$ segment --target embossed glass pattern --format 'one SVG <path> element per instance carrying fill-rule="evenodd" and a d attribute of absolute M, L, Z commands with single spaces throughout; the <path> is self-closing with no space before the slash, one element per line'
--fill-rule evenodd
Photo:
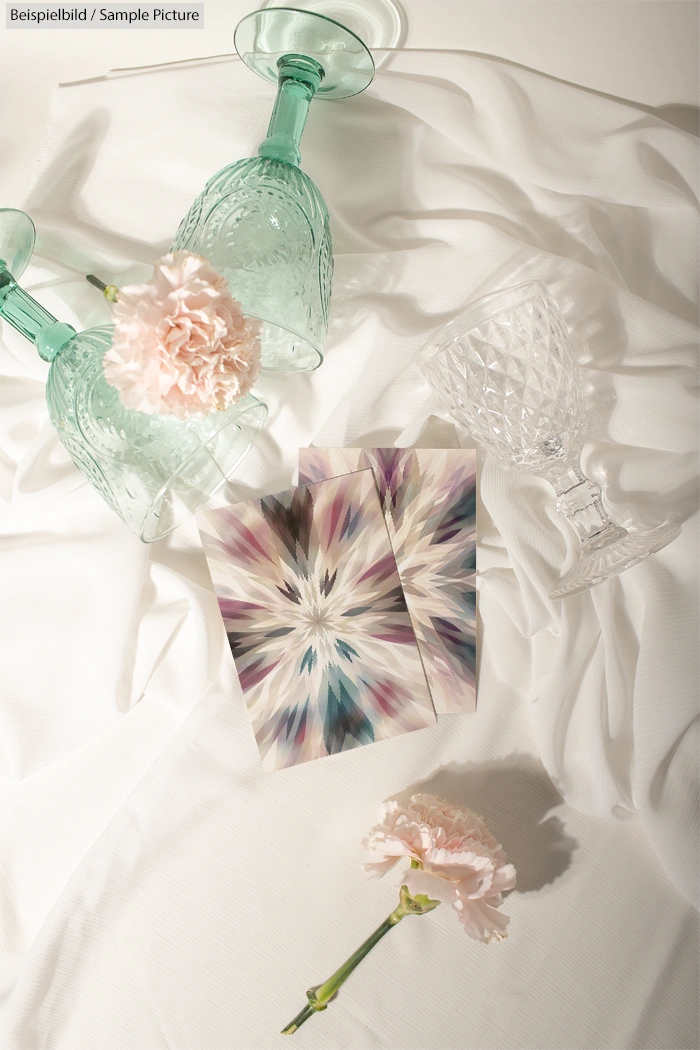
<path fill-rule="evenodd" d="M 605 508 L 600 487 L 582 473 L 579 463 L 586 430 L 580 375 L 572 353 L 568 330 L 554 300 L 542 284 L 534 282 L 483 297 L 438 331 L 420 349 L 415 360 L 445 408 L 484 447 L 514 467 L 546 478 L 556 488 L 558 509 L 574 527 L 581 542 L 581 557 L 550 594 L 554 599 L 575 593 L 617 574 L 665 546 L 678 535 L 678 527 L 669 523 L 652 529 L 625 529 L 612 522 Z"/>
<path fill-rule="evenodd" d="M 225 411 L 183 421 L 170 416 L 150 415 L 124 408 L 116 389 L 105 381 L 101 361 L 112 340 L 112 326 L 98 327 L 77 334 L 71 326 L 59 322 L 16 283 L 31 255 L 36 234 L 30 218 L 20 211 L 0 209 L 0 315 L 36 345 L 41 356 L 51 363 L 46 392 L 50 418 L 71 458 L 114 511 L 147 543 L 163 537 L 198 510 L 231 475 L 251 447 L 267 416 L 266 406 L 249 394 Z"/>
<path fill-rule="evenodd" d="M 327 329 L 333 265 L 329 218 L 325 202 L 311 180 L 298 168 L 279 160 L 260 157 L 242 160 L 223 169 L 211 179 L 181 225 L 172 246 L 202 254 L 227 280 L 232 293 L 241 302 L 244 312 L 263 321 L 262 346 L 262 367 L 269 371 L 309 371 L 319 366 Z"/>
<path fill-rule="evenodd" d="M 113 510 L 147 543 L 163 537 L 201 508 L 233 473 L 254 442 L 266 416 L 266 407 L 250 394 L 223 412 L 217 412 L 183 421 L 171 416 L 149 415 L 124 408 L 116 389 L 105 381 L 101 361 L 112 340 L 112 325 L 76 334 L 63 347 L 53 361 L 47 384 L 47 402 L 51 420 L 76 466 L 86 476 Z"/>
<path fill-rule="evenodd" d="M 232 294 L 240 301 L 245 312 L 263 321 L 262 364 L 265 371 L 310 371 L 322 364 L 331 292 L 333 265 L 329 215 L 323 198 L 311 180 L 299 168 L 299 145 L 310 104 L 315 96 L 329 99 L 346 97 L 363 90 L 371 81 L 375 67 L 369 51 L 354 33 L 333 20 L 312 12 L 272 7 L 246 16 L 236 28 L 235 43 L 240 57 L 257 74 L 277 84 L 277 94 L 266 138 L 259 147 L 259 156 L 231 164 L 212 177 L 194 203 L 178 229 L 172 248 L 189 250 L 205 256 L 226 277 Z"/>

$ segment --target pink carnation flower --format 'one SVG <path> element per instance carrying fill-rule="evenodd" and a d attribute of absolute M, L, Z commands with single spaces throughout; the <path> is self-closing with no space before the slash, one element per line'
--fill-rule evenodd
<path fill-rule="evenodd" d="M 121 289 L 114 309 L 115 327 L 112 345 L 104 357 L 104 372 L 106 380 L 119 391 L 122 402 L 128 408 L 149 414 L 168 414 L 183 419 L 225 409 L 248 393 L 260 372 L 262 322 L 244 316 L 240 303 L 229 292 L 226 281 L 205 258 L 185 251 L 176 251 L 165 256 L 156 264 L 152 280 L 148 284 L 127 286 Z"/>
<path fill-rule="evenodd" d="M 413 795 L 405 809 L 395 800 L 384 803 L 380 811 L 380 823 L 372 829 L 363 843 L 371 858 L 364 866 L 367 873 L 381 877 L 404 857 L 413 863 L 402 879 L 412 896 L 422 894 L 452 906 L 469 937 L 485 942 L 504 939 L 509 918 L 498 910 L 502 902 L 501 893 L 515 886 L 516 874 L 514 866 L 506 863 L 506 854 L 493 837 L 484 821 L 468 809 L 455 806 L 431 794 Z"/>

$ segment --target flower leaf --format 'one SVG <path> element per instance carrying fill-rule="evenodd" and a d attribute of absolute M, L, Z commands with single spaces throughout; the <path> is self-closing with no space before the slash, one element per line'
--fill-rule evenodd
<path fill-rule="evenodd" d="M 425 894 L 421 894 L 411 895 L 407 886 L 403 885 L 400 891 L 400 907 L 403 911 L 405 915 L 413 914 L 418 915 L 428 913 L 438 906 L 442 902 L 430 898 Z"/>

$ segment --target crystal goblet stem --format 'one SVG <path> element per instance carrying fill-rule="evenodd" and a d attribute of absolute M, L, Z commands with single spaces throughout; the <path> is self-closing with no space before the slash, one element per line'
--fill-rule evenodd
<path fill-rule="evenodd" d="M 556 490 L 558 511 L 572 524 L 582 544 L 579 560 L 550 593 L 554 599 L 581 591 L 619 573 L 666 546 L 680 531 L 678 526 L 667 523 L 654 528 L 624 528 L 613 521 L 605 508 L 601 488 L 584 474 L 579 463 L 585 435 L 585 417 L 580 376 L 571 349 L 568 330 L 554 300 L 544 285 L 533 282 L 483 297 L 430 337 L 419 351 L 416 360 L 438 398 L 456 422 L 468 430 L 479 443 L 513 467 L 546 478 Z"/>
<path fill-rule="evenodd" d="M 555 473 L 550 476 L 545 475 L 554 487 L 557 498 L 557 510 L 569 520 L 580 538 L 584 555 L 628 535 L 627 530 L 613 522 L 606 511 L 600 486 L 588 478 L 578 465 L 568 467 L 563 473 Z"/>

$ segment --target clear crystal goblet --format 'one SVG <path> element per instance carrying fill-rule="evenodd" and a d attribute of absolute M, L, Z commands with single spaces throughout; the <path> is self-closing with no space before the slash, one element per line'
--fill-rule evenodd
<path fill-rule="evenodd" d="M 679 526 L 669 523 L 652 528 L 638 527 L 626 529 L 612 522 L 605 508 L 600 487 L 584 475 L 579 464 L 586 432 L 581 378 L 571 350 L 568 329 L 554 300 L 542 282 L 532 282 L 487 295 L 473 303 L 456 318 L 435 332 L 418 351 L 416 362 L 443 406 L 483 447 L 517 469 L 541 476 L 551 483 L 557 495 L 557 508 L 573 526 L 581 542 L 580 558 L 551 591 L 550 598 L 557 599 L 584 590 L 618 574 L 666 546 L 679 534 Z"/>
<path fill-rule="evenodd" d="M 194 202 L 178 230 L 171 250 L 185 249 L 206 257 L 228 282 L 232 293 L 247 314 L 262 321 L 262 368 L 270 372 L 312 371 L 322 363 L 331 291 L 333 263 L 329 217 L 325 201 L 310 178 L 299 167 L 299 145 L 312 98 L 339 99 L 357 94 L 367 87 L 374 76 L 374 62 L 368 48 L 353 32 L 334 20 L 312 11 L 272 6 L 246 16 L 236 27 L 234 42 L 242 61 L 255 72 L 278 87 L 267 136 L 258 149 L 258 156 L 230 164 L 214 175 Z"/>
<path fill-rule="evenodd" d="M 109 505 L 145 543 L 166 536 L 205 504 L 211 495 L 229 479 L 256 440 L 267 414 L 267 407 L 250 393 L 226 410 L 186 420 L 164 415 L 151 415 L 125 408 L 116 389 L 105 380 L 101 361 L 112 342 L 113 326 L 96 327 L 77 333 L 73 327 L 59 321 L 16 283 L 32 256 L 36 234 L 30 217 L 17 209 L 0 209 L 0 316 L 34 344 L 42 358 L 51 364 L 46 389 L 49 416 L 75 465 Z"/>

